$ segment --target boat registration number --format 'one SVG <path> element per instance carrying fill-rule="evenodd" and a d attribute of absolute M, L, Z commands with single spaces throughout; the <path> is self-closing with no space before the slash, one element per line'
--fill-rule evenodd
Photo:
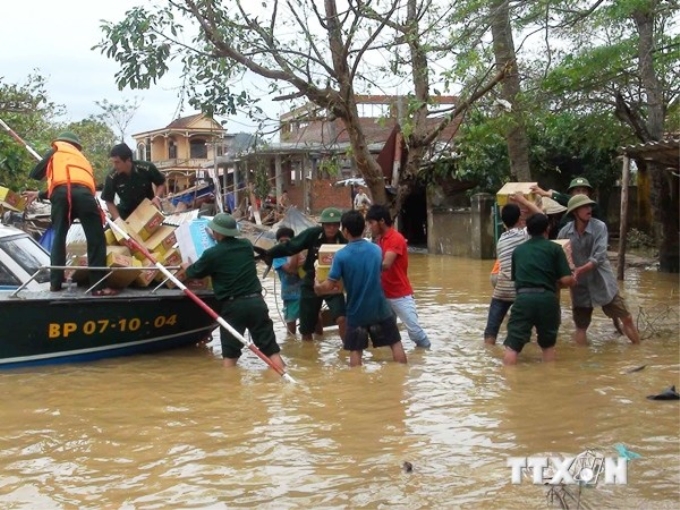
<path fill-rule="evenodd" d="M 158 315 L 152 320 L 143 320 L 137 317 L 131 318 L 123 318 L 116 320 L 105 319 L 89 320 L 82 323 L 70 322 L 48 324 L 48 336 L 50 339 L 67 338 L 72 335 L 81 334 L 90 335 L 101 334 L 113 331 L 120 332 L 136 332 L 144 326 L 159 329 L 173 326 L 177 324 L 177 314 L 171 315 Z"/>

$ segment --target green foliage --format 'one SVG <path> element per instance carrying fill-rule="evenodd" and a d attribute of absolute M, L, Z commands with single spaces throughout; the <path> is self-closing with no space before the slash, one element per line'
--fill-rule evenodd
<path fill-rule="evenodd" d="M 111 147 L 117 143 L 116 136 L 110 127 L 95 116 L 90 116 L 89 118 L 68 124 L 64 128 L 77 134 L 82 142 L 83 152 L 93 166 L 96 182 L 102 184 L 110 168 L 108 155 Z"/>
<path fill-rule="evenodd" d="M 45 79 L 36 72 L 27 77 L 24 83 L 16 84 L 7 82 L 0 76 L 0 117 L 21 137 L 40 154 L 48 149 L 59 128 L 54 122 L 55 117 L 63 111 L 61 107 L 50 101 L 47 93 Z M 28 180 L 27 176 L 36 161 L 23 146 L 18 143 L 6 132 L 0 128 L 0 185 L 16 190 L 20 190 L 29 186 L 35 188 L 37 182 Z"/>

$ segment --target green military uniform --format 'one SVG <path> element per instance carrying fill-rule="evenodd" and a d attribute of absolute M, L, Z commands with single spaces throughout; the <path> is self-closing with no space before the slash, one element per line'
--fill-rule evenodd
<path fill-rule="evenodd" d="M 125 219 L 134 211 L 145 198 L 150 200 L 154 198 L 154 192 L 152 184 L 159 186 L 165 183 L 165 176 L 158 170 L 156 166 L 149 162 L 133 161 L 130 174 L 117 173 L 114 169 L 107 175 L 101 195 L 102 200 L 109 202 L 114 202 L 116 193 L 120 201 L 117 207 L 121 217 Z"/>
<path fill-rule="evenodd" d="M 540 236 L 534 236 L 513 250 L 511 276 L 517 290 L 517 294 L 508 324 L 508 334 L 504 344 L 517 352 L 521 351 L 530 338 L 532 327 L 536 327 L 539 347 L 546 349 L 555 345 L 560 322 L 560 308 L 557 283 L 560 278 L 571 275 L 571 271 L 561 246 Z"/>
<path fill-rule="evenodd" d="M 211 277 L 215 295 L 221 304 L 221 316 L 235 329 L 242 334 L 248 329 L 256 346 L 267 356 L 280 352 L 267 306 L 262 296 L 262 287 L 257 275 L 252 243 L 247 240 L 227 236 L 214 246 L 206 250 L 197 261 L 187 268 L 186 273 L 188 278 L 198 278 Z M 225 329 L 221 329 L 222 357 L 227 358 L 240 358 L 243 344 Z"/>
<path fill-rule="evenodd" d="M 347 244 L 347 240 L 338 232 L 334 239 L 326 240 L 323 226 L 309 227 L 286 243 L 274 246 L 267 253 L 274 258 L 294 255 L 307 249 L 307 256 L 303 268 L 305 274 L 302 280 L 300 296 L 300 333 L 305 336 L 313 333 L 318 320 L 318 315 L 324 300 L 326 301 L 334 320 L 346 315 L 346 306 L 343 294 L 333 294 L 321 297 L 316 295 L 314 291 L 315 269 L 314 264 L 318 258 L 318 252 L 321 244 Z"/>

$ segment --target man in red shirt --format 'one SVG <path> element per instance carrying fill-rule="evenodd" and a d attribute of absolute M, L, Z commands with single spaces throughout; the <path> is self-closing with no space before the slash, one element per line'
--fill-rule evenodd
<path fill-rule="evenodd" d="M 385 295 L 393 311 L 406 327 L 409 337 L 418 347 L 429 348 L 431 344 L 424 330 L 420 327 L 412 288 L 407 275 L 408 265 L 408 256 L 406 239 L 392 227 L 392 219 L 389 211 L 385 206 L 376 204 L 370 207 L 366 215 L 366 219 L 373 235 L 383 254 L 381 281 Z"/>

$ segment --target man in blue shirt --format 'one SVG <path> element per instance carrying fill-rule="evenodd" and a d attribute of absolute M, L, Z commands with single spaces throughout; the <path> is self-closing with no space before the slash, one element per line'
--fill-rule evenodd
<path fill-rule="evenodd" d="M 349 242 L 346 247 L 335 253 L 328 279 L 323 282 L 315 281 L 314 288 L 318 295 L 338 290 L 338 282 L 342 279 L 347 295 L 346 333 L 343 339 L 343 349 L 350 351 L 350 366 L 361 366 L 363 350 L 367 348 L 369 336 L 374 347 L 391 346 L 394 362 L 407 363 L 395 317 L 385 297 L 381 283 L 382 252 L 379 247 L 363 238 L 365 227 L 365 220 L 361 212 L 354 210 L 343 213 L 341 219 L 342 233 Z"/>

